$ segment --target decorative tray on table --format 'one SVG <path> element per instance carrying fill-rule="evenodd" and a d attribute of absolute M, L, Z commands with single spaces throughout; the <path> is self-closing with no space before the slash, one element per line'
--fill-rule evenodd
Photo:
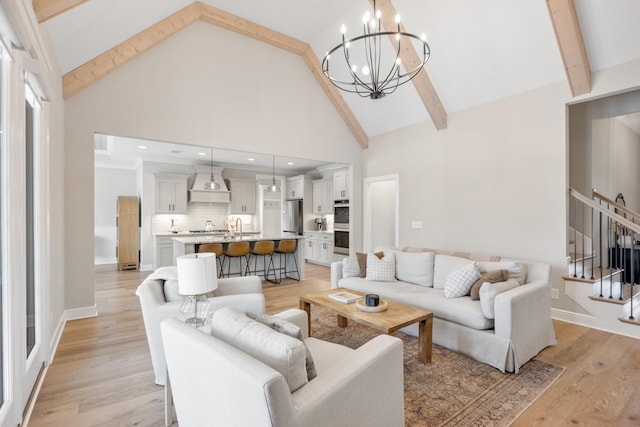
<path fill-rule="evenodd" d="M 366 312 L 380 312 L 385 311 L 388 307 L 388 305 L 386 301 L 382 300 L 381 299 L 378 305 L 379 306 L 367 306 L 363 297 L 355 302 L 356 307 L 360 310 Z"/>

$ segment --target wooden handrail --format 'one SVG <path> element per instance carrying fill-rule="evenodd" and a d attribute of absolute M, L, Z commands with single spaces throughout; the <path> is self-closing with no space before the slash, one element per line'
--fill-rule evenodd
<path fill-rule="evenodd" d="M 632 230 L 640 235 L 640 224 L 636 224 L 623 217 L 623 216 L 615 213 L 603 207 L 588 197 L 580 193 L 574 189 L 570 187 L 569 190 L 569 194 L 586 205 L 599 212 L 611 218 L 618 223 L 623 225 Z"/>
<path fill-rule="evenodd" d="M 592 197 L 597 198 L 613 206 L 617 209 L 626 213 L 631 216 L 635 218 L 640 218 L 640 214 L 637 213 L 630 209 L 625 207 L 626 206 L 621 205 L 605 196 L 599 193 L 594 189 L 592 191 Z"/>

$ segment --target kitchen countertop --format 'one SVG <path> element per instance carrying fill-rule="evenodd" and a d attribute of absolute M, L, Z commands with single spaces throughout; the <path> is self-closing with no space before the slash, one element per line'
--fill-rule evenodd
<path fill-rule="evenodd" d="M 221 243 L 227 243 L 237 241 L 246 241 L 251 242 L 255 241 L 270 240 L 298 239 L 302 239 L 305 237 L 292 233 L 278 233 L 266 234 L 264 235 L 260 233 L 243 233 L 241 240 L 238 236 L 231 238 L 225 238 L 224 235 L 207 235 L 207 233 L 194 233 L 187 235 L 179 235 L 173 238 L 174 241 L 185 244 Z"/>
<path fill-rule="evenodd" d="M 153 236 L 172 236 L 176 237 L 193 236 L 222 236 L 226 233 L 219 231 L 209 232 L 200 232 L 180 231 L 176 233 L 169 231 L 160 232 L 152 233 Z M 257 231 L 244 231 L 242 235 L 254 235 L 261 233 Z"/>

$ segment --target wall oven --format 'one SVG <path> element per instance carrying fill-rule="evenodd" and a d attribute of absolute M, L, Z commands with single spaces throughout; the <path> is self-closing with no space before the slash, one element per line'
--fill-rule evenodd
<path fill-rule="evenodd" d="M 334 254 L 339 254 L 349 256 L 349 230 L 342 230 L 334 229 Z"/>
<path fill-rule="evenodd" d="M 349 205 L 348 201 L 341 201 L 334 204 L 334 254 L 349 255 L 349 232 L 350 224 Z"/>

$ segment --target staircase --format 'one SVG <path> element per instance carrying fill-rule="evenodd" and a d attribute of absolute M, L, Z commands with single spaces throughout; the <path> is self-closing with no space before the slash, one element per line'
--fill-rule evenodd
<path fill-rule="evenodd" d="M 573 189 L 569 189 L 570 199 L 570 227 L 568 231 L 567 266 L 567 275 L 563 276 L 566 295 L 583 308 L 587 314 L 579 316 L 579 322 L 595 328 L 640 338 L 640 266 L 640 242 L 636 242 L 636 236 L 640 237 L 640 215 L 628 209 L 622 204 L 606 197 L 593 190 L 590 198 Z"/>

